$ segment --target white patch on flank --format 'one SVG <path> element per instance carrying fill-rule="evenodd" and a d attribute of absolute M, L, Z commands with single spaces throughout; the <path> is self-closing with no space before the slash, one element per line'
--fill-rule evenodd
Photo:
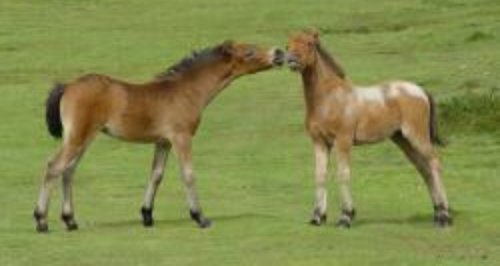
<path fill-rule="evenodd" d="M 399 85 L 405 93 L 406 92 L 409 95 L 417 98 L 421 98 L 425 100 L 426 101 L 428 101 L 428 98 L 426 94 L 421 87 L 411 83 L 403 83 Z"/>
<path fill-rule="evenodd" d="M 380 87 L 368 87 L 366 88 L 358 87 L 354 89 L 354 93 L 355 93 L 357 99 L 359 99 L 363 101 L 376 102 L 382 104 L 386 103 L 385 102 L 384 96 Z"/>
<path fill-rule="evenodd" d="M 392 98 L 396 98 L 400 96 L 400 93 L 399 89 L 394 86 L 389 87 L 388 96 Z"/>

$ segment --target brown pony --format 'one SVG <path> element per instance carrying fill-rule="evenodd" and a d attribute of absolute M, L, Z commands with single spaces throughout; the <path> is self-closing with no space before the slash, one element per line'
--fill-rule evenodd
<path fill-rule="evenodd" d="M 46 119 L 49 132 L 55 137 L 63 137 L 62 146 L 49 162 L 42 182 L 39 196 L 34 215 L 37 224 L 36 229 L 40 232 L 48 231 L 47 216 L 51 187 L 58 176 L 62 175 L 63 191 L 62 218 L 68 230 L 77 230 L 72 201 L 72 179 L 74 171 L 84 152 L 99 131 L 129 142 L 155 143 L 155 149 L 151 177 L 147 187 L 141 211 L 144 226 L 152 226 L 154 221 L 152 216 L 155 194 L 162 178 L 168 153 L 173 148 L 179 160 L 191 216 L 201 228 L 210 226 L 210 221 L 203 216 L 196 190 L 192 164 L 192 139 L 196 132 L 204 109 L 216 95 L 224 89 L 230 82 L 243 75 L 262 71 L 283 63 L 285 53 L 278 49 L 266 49 L 253 45 L 227 41 L 219 45 L 197 52 L 176 64 L 152 81 L 144 84 L 132 84 L 103 75 L 95 74 L 85 75 L 70 83 L 56 86 L 51 92 L 47 100 Z"/>
<path fill-rule="evenodd" d="M 320 225 L 326 222 L 327 194 L 325 187 L 329 155 L 333 148 L 337 162 L 337 176 L 339 195 L 342 201 L 341 213 L 336 225 L 349 228 L 356 213 L 351 199 L 350 184 L 351 173 L 350 166 L 350 158 L 352 146 L 368 143 L 374 143 L 389 138 L 402 150 L 424 178 L 434 205 L 434 223 L 439 226 L 449 226 L 452 221 L 448 209 L 448 203 L 440 175 L 440 162 L 432 143 L 440 144 L 436 128 L 436 117 L 434 103 L 430 95 L 417 85 L 404 81 L 395 81 L 365 88 L 355 87 L 348 81 L 344 72 L 340 66 L 323 48 L 320 44 L 318 31 L 310 30 L 291 35 L 288 42 L 287 62 L 291 70 L 301 72 L 306 103 L 306 126 L 314 145 L 315 161 L 316 200 L 311 224 Z"/>

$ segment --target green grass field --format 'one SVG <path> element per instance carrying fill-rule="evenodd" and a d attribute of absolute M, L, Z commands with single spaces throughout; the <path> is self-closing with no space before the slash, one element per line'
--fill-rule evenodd
<path fill-rule="evenodd" d="M 213 0 L 126 1 L 0 0 L 0 265 L 413 265 L 500 265 L 500 3 L 496 0 L 380 0 L 319 0 L 315 1 Z M 353 193 L 358 215 L 352 230 L 339 230 L 332 225 L 338 210 L 334 177 L 330 176 L 329 221 L 326 227 L 312 227 L 307 224 L 313 203 L 313 150 L 303 127 L 304 108 L 299 76 L 284 69 L 241 78 L 220 95 L 207 110 L 195 141 L 194 160 L 199 192 L 205 212 L 215 223 L 209 230 L 199 230 L 189 218 L 175 158 L 169 161 L 166 178 L 159 191 L 155 208 L 156 226 L 148 230 L 141 226 L 139 212 L 152 158 L 152 146 L 125 143 L 102 136 L 95 141 L 77 171 L 75 182 L 75 208 L 81 230 L 67 233 L 60 221 L 60 188 L 53 195 L 49 220 L 50 234 L 42 235 L 35 233 L 32 215 L 42 171 L 49 156 L 60 144 L 49 137 L 44 124 L 44 101 L 52 82 L 69 80 L 87 72 L 99 72 L 136 82 L 146 81 L 193 50 L 215 44 L 226 39 L 284 46 L 289 32 L 309 26 L 320 28 L 324 45 L 337 56 L 355 83 L 367 84 L 387 79 L 398 78 L 415 81 L 434 93 L 441 106 L 441 129 L 451 144 L 440 151 L 444 166 L 444 180 L 456 222 L 452 228 L 440 230 L 433 227 L 431 204 L 422 180 L 396 147 L 390 143 L 356 148 L 353 154 Z"/>

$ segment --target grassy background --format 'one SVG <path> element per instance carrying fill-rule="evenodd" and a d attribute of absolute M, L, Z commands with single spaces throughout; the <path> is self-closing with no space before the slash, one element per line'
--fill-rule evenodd
<path fill-rule="evenodd" d="M 329 0 L 305 1 L 223 0 L 205 1 L 183 0 L 126 1 L 0 0 L 0 265 L 346 265 L 498 265 L 500 260 L 499 194 L 500 124 L 499 90 L 500 84 L 500 3 L 496 0 L 411 0 L 407 1 Z M 285 70 L 268 72 L 238 80 L 209 107 L 195 142 L 195 166 L 202 203 L 206 213 L 216 223 L 210 230 L 200 230 L 189 220 L 175 158 L 170 160 L 166 179 L 157 196 L 155 229 L 143 229 L 138 212 L 149 173 L 153 147 L 121 142 L 102 136 L 95 141 L 77 171 L 75 183 L 76 214 L 81 230 L 67 234 L 59 220 L 60 197 L 58 190 L 52 199 L 50 218 L 51 234 L 36 235 L 31 215 L 38 190 L 39 179 L 47 158 L 59 144 L 47 135 L 43 119 L 43 105 L 47 91 L 54 81 L 71 79 L 88 72 L 100 72 L 138 82 L 147 80 L 194 49 L 214 44 L 226 39 L 283 46 L 289 32 L 313 25 L 321 30 L 324 45 L 338 57 L 354 81 L 366 84 L 386 79 L 401 78 L 418 82 L 434 93 L 440 102 L 442 128 L 450 142 L 449 147 L 440 150 L 444 164 L 444 179 L 455 214 L 455 226 L 446 230 L 436 230 L 432 225 L 431 205 L 423 182 L 398 150 L 389 143 L 355 149 L 353 161 L 353 192 L 359 215 L 351 231 L 333 228 L 332 218 L 338 212 L 334 182 L 330 182 L 329 225 L 321 228 L 307 226 L 313 199 L 313 164 L 311 146 L 303 128 L 304 109 L 299 77 Z"/>

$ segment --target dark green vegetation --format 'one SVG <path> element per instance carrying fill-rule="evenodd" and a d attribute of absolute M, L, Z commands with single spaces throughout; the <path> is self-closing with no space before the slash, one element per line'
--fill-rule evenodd
<path fill-rule="evenodd" d="M 500 71 L 500 3 L 496 0 L 423 0 L 399 1 L 337 0 L 300 1 L 228 0 L 206 1 L 182 0 L 160 1 L 65 1 L 61 0 L 31 1 L 2 0 L 0 4 L 0 265 L 483 265 L 495 265 L 500 261 L 500 180 L 498 163 L 500 159 L 499 101 Z M 433 228 L 431 205 L 423 182 L 398 150 L 390 142 L 354 150 L 353 191 L 359 214 L 351 231 L 334 229 L 332 220 L 338 211 L 333 176 L 330 181 L 329 224 L 319 229 L 306 225 L 313 203 L 312 148 L 303 129 L 304 109 L 299 77 L 286 70 L 268 72 L 238 80 L 208 108 L 195 143 L 195 166 L 201 198 L 207 214 L 216 224 L 209 230 L 200 230 L 189 220 L 176 162 L 173 156 L 157 199 L 155 228 L 145 230 L 140 223 L 139 210 L 147 179 L 153 150 L 151 146 L 129 144 L 101 136 L 93 144 L 77 172 L 75 188 L 76 214 L 81 230 L 67 234 L 59 220 L 59 190 L 53 197 L 50 216 L 51 234 L 36 235 L 31 216 L 44 163 L 59 144 L 47 135 L 43 119 L 45 96 L 54 81 L 71 79 L 88 72 L 100 72 L 138 82 L 147 80 L 194 49 L 217 43 L 227 38 L 284 47 L 288 32 L 312 25 L 322 30 L 324 45 L 337 56 L 355 83 L 367 84 L 387 79 L 400 78 L 415 81 L 434 93 L 441 106 L 441 128 L 450 144 L 440 151 L 444 164 L 444 180 L 455 215 L 455 225 L 446 231 Z"/>

